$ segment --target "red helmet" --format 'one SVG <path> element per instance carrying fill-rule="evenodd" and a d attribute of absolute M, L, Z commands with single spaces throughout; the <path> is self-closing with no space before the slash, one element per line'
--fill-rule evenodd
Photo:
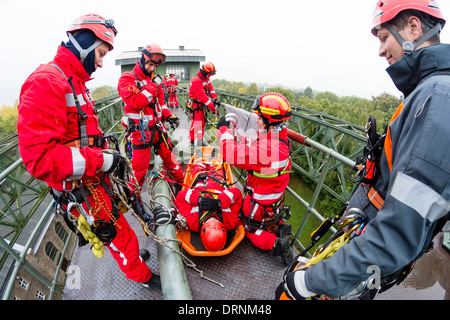
<path fill-rule="evenodd" d="M 220 250 L 224 247 L 226 242 L 227 236 L 226 230 L 224 224 L 215 218 L 211 217 L 205 222 L 201 228 L 201 240 L 207 250 L 212 251 L 216 251 Z"/>
<path fill-rule="evenodd" d="M 67 30 L 67 33 L 71 33 L 78 30 L 87 29 L 93 31 L 96 36 L 101 40 L 109 44 L 110 48 L 110 52 L 113 48 L 114 44 L 114 39 L 117 34 L 117 30 L 114 26 L 114 20 L 106 20 L 102 17 L 98 15 L 94 14 L 87 14 L 80 17 L 71 23 Z"/>
<path fill-rule="evenodd" d="M 217 70 L 216 69 L 214 65 L 210 62 L 206 62 L 201 66 L 201 70 L 206 73 L 211 75 L 215 75 Z"/>
<path fill-rule="evenodd" d="M 155 44 L 150 44 L 145 47 L 142 51 L 142 53 L 146 61 L 149 61 L 154 63 L 158 65 L 164 63 L 166 59 L 166 55 L 164 54 L 163 50 L 159 45 Z"/>
<path fill-rule="evenodd" d="M 277 123 L 285 121 L 291 118 L 292 114 L 290 105 L 287 99 L 282 95 L 278 93 L 273 92 L 269 92 L 260 96 L 257 96 L 253 104 L 252 108 L 253 112 L 268 120 L 269 123 Z"/>
<path fill-rule="evenodd" d="M 376 36 L 377 34 L 377 30 L 381 24 L 388 22 L 393 19 L 396 15 L 402 11 L 411 9 L 420 11 L 442 20 L 445 24 L 445 20 L 442 13 L 439 8 L 437 2 L 432 0 L 379 0 L 377 5 L 374 11 L 374 18 L 373 23 L 372 34 Z"/>

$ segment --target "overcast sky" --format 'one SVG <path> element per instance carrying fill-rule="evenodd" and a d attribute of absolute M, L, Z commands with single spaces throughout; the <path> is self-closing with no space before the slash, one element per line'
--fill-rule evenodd
<path fill-rule="evenodd" d="M 370 34 L 373 11 L 377 0 L 280 0 L 276 1 L 258 0 L 162 0 L 158 1 L 130 0 L 122 1 L 86 0 L 68 1 L 40 0 L 0 0 L 0 105 L 13 105 L 19 94 L 21 86 L 28 76 L 41 64 L 52 60 L 61 41 L 67 41 L 66 29 L 73 20 L 86 13 L 96 13 L 108 19 L 114 19 L 119 33 L 115 42 L 115 48 L 105 58 L 104 67 L 93 74 L 95 79 L 87 83 L 91 89 L 104 85 L 116 87 L 120 74 L 120 67 L 115 65 L 115 59 L 124 51 L 137 50 L 138 46 L 156 43 L 167 49 L 175 49 L 182 45 L 187 49 L 199 49 L 205 54 L 206 60 L 214 63 L 218 71 L 215 78 L 236 81 L 280 84 L 301 90 L 308 86 L 317 91 L 332 91 L 340 96 L 351 95 L 370 98 L 385 91 L 398 96 L 402 95 L 395 87 L 386 72 L 387 62 L 378 56 L 378 40 Z M 450 0 L 438 0 L 445 17 L 450 16 Z M 450 43 L 450 26 L 442 31 L 441 42 Z"/>

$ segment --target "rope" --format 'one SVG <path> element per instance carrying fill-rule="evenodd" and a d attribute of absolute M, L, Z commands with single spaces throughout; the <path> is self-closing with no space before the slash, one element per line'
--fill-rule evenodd
<path fill-rule="evenodd" d="M 130 189 L 130 183 L 122 180 L 111 174 L 109 176 L 111 181 L 111 185 L 114 191 L 132 214 L 142 225 L 145 235 L 161 245 L 162 245 L 181 256 L 183 262 L 189 267 L 198 272 L 201 278 L 223 287 L 224 287 L 221 283 L 204 276 L 203 271 L 198 269 L 194 262 L 191 260 L 179 250 L 175 249 L 168 245 L 168 241 L 177 242 L 180 246 L 180 241 L 177 239 L 162 237 L 155 234 L 153 230 L 158 226 L 164 226 L 170 224 L 172 220 L 169 220 L 163 224 L 159 224 L 154 221 L 152 222 L 153 226 L 149 228 L 147 223 L 142 220 L 128 203 L 128 201 L 123 197 L 123 193 L 119 191 L 119 186 Z M 173 205 L 173 200 L 175 196 L 171 188 L 169 186 L 170 193 L 170 197 L 164 194 L 155 194 L 154 191 L 159 183 L 162 183 L 166 177 L 162 170 L 164 170 L 162 166 L 149 173 L 149 199 L 153 207 L 144 201 L 141 196 L 141 188 L 137 185 L 132 185 L 136 188 L 134 192 L 138 194 L 142 204 L 153 211 L 155 203 L 156 204 L 164 208 L 168 213 L 173 211 L 154 199 L 158 197 L 163 197 L 169 200 L 175 209 L 177 207 Z M 129 159 L 125 156 L 121 155 L 125 164 L 125 175 L 130 174 L 134 181 L 137 181 Z"/>

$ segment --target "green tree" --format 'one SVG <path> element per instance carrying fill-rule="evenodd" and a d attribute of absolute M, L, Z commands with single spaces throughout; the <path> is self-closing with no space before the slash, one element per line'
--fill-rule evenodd
<path fill-rule="evenodd" d="M 118 92 L 112 87 L 107 85 L 105 86 L 99 87 L 95 89 L 92 93 L 92 98 L 95 100 L 101 99 L 102 98 L 107 97 Z"/>
<path fill-rule="evenodd" d="M 314 93 L 311 87 L 308 86 L 303 92 L 303 96 L 308 98 L 313 99 L 314 97 Z"/>
<path fill-rule="evenodd" d="M 335 94 L 329 91 L 324 91 L 326 92 L 321 92 L 317 93 L 314 99 L 318 100 L 325 99 L 329 99 L 327 100 L 331 103 L 338 102 L 339 100 L 338 96 Z"/>
<path fill-rule="evenodd" d="M 261 94 L 260 93 L 256 83 L 251 83 L 250 86 L 247 87 L 245 91 L 246 94 L 257 95 Z"/>
<path fill-rule="evenodd" d="M 13 133 L 17 131 L 18 105 L 18 100 L 16 100 L 14 107 L 6 106 L 5 105 L 0 108 L 0 134 L 9 134 Z"/>
<path fill-rule="evenodd" d="M 291 90 L 282 88 L 280 87 L 274 87 L 270 88 L 267 88 L 264 93 L 271 92 L 276 92 L 281 94 L 288 100 L 290 104 L 295 104 L 296 99 L 294 94 Z"/>

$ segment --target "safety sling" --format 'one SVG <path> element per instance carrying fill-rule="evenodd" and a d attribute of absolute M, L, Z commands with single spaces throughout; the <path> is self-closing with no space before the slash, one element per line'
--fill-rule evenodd
<path fill-rule="evenodd" d="M 163 124 L 158 120 L 152 128 L 151 131 L 151 136 L 150 141 L 144 141 L 144 144 L 140 145 L 132 144 L 132 149 L 137 150 L 151 148 L 153 145 L 155 154 L 158 154 L 157 151 L 159 148 L 161 143 L 163 142 L 169 150 L 173 150 L 173 146 L 169 140 L 167 132 L 163 128 Z M 128 133 L 131 133 L 135 131 L 140 130 L 132 119 L 128 118 Z M 132 71 L 136 79 L 136 84 L 140 92 L 142 89 L 142 83 L 135 72 Z M 154 115 L 156 119 L 156 112 L 155 108 L 157 103 L 150 103 L 149 105 L 153 111 L 153 115 Z M 160 138 L 158 142 L 154 143 L 155 132 L 157 132 L 159 137 Z M 150 131 L 150 130 L 146 129 L 146 131 Z"/>

